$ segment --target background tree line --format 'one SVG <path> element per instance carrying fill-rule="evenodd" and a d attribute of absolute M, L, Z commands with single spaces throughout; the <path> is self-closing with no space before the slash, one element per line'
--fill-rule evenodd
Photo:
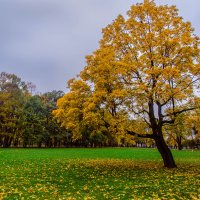
<path fill-rule="evenodd" d="M 27 83 L 23 81 L 18 77 L 14 74 L 10 74 L 3 72 L 0 75 L 0 143 L 1 147 L 39 147 L 43 146 L 48 147 L 57 147 L 62 145 L 66 145 L 65 142 L 68 141 L 69 143 L 69 133 L 65 129 L 60 127 L 58 123 L 54 120 L 52 114 L 52 110 L 56 108 L 56 103 L 57 99 L 64 95 L 62 91 L 55 91 L 49 92 L 42 94 L 37 94 L 33 95 L 32 92 L 35 86 L 31 83 Z"/>
<path fill-rule="evenodd" d="M 26 83 L 14 74 L 10 74 L 3 72 L 0 75 L 0 143 L 1 147 L 68 147 L 72 146 L 89 147 L 116 146 L 154 147 L 156 145 L 152 140 L 148 139 L 119 134 L 113 134 L 112 131 L 108 131 L 107 126 L 103 127 L 101 131 L 94 132 L 95 127 L 83 126 L 83 129 L 78 132 L 79 136 L 75 135 L 69 130 L 63 127 L 54 118 L 52 111 L 57 109 L 56 103 L 58 99 L 62 100 L 64 93 L 61 91 L 54 91 L 41 94 L 32 94 L 35 87 L 31 82 Z M 182 149 L 184 146 L 190 148 L 199 148 L 199 112 L 191 112 L 190 115 L 181 115 L 177 120 L 175 124 L 165 128 L 166 137 L 168 145 L 174 148 Z M 73 103 L 81 105 L 79 101 L 82 101 L 80 93 L 77 97 L 74 93 L 73 96 Z M 71 121 L 72 114 L 69 116 L 65 116 Z M 141 121 L 140 126 L 144 128 L 144 124 Z M 81 121 L 79 123 L 81 127 Z"/>

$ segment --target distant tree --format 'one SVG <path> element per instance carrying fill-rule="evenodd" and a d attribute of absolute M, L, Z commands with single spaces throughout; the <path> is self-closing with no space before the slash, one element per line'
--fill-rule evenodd
<path fill-rule="evenodd" d="M 173 124 L 178 116 L 183 113 L 195 109 L 197 100 L 194 91 L 198 91 L 200 76 L 199 53 L 199 39 L 194 33 L 190 23 L 185 21 L 178 15 L 178 9 L 174 6 L 156 6 L 155 1 L 145 0 L 144 3 L 133 5 L 128 12 L 128 17 L 118 16 L 114 22 L 103 29 L 103 37 L 100 43 L 100 47 L 91 55 L 87 57 L 87 65 L 80 75 L 79 79 L 73 81 L 70 85 L 70 92 L 58 101 L 58 108 L 54 113 L 62 125 L 72 130 L 74 138 L 79 137 L 81 133 L 87 126 L 92 127 L 93 132 L 106 129 L 111 134 L 119 135 L 128 134 L 142 138 L 148 138 L 153 139 L 163 159 L 165 167 L 170 168 L 177 167 L 170 150 L 167 145 L 163 133 L 163 127 L 170 124 Z M 134 123 L 134 127 L 126 125 L 134 119 L 139 124 Z M 146 127 L 140 124 L 141 120 L 145 123 Z"/>
<path fill-rule="evenodd" d="M 24 118 L 24 129 L 22 137 L 23 142 L 23 146 L 26 147 L 27 145 L 36 144 L 37 144 L 38 147 L 41 147 L 44 137 L 45 129 L 45 125 L 44 127 L 45 121 L 44 123 L 45 117 L 45 108 L 43 104 L 39 95 L 33 95 L 35 96 L 31 96 L 26 102 L 24 106 L 24 114 L 23 112 Z"/>
<path fill-rule="evenodd" d="M 3 147 L 9 147 L 11 144 L 16 138 L 19 133 L 20 133 L 22 120 L 22 115 L 23 107 L 25 100 L 29 94 L 27 86 L 25 82 L 20 80 L 20 78 L 13 74 L 10 74 L 3 72 L 0 75 L 0 106 L 1 104 L 0 113 L 0 124 L 1 142 Z"/>
<path fill-rule="evenodd" d="M 193 145 L 193 149 L 194 147 L 196 148 L 200 148 L 200 102 L 198 105 L 198 109 L 197 109 L 193 111 L 192 110 L 188 116 L 187 114 L 187 120 L 188 126 L 191 131 L 192 137 L 191 135 L 190 139 L 189 143 L 190 141 Z"/>
<path fill-rule="evenodd" d="M 53 90 L 53 91 L 45 93 L 41 96 L 45 109 L 45 131 L 46 129 L 45 145 L 49 147 L 53 146 L 55 147 L 63 145 L 66 146 L 68 142 L 70 134 L 69 135 L 68 131 L 63 128 L 60 127 L 60 126 L 54 118 L 52 111 L 56 109 L 57 108 L 56 105 L 57 100 L 63 96 L 64 94 L 64 92 L 63 91 L 59 91 Z"/>

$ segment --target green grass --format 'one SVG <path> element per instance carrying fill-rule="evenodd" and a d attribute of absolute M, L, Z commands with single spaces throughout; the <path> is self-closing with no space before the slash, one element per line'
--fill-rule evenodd
<path fill-rule="evenodd" d="M 61 199 L 131 199 L 200 199 L 200 151 L 172 151 L 178 165 L 178 169 L 169 170 L 162 167 L 163 166 L 161 158 L 156 149 L 115 148 L 90 149 L 76 148 L 71 148 L 67 149 L 0 149 L 0 199 L 42 199 Z"/>

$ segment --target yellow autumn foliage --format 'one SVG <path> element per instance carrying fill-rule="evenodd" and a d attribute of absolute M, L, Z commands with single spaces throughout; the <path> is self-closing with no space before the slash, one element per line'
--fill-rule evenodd
<path fill-rule="evenodd" d="M 194 34 L 194 30 L 189 22 L 185 22 L 178 14 L 178 9 L 174 6 L 157 6 L 154 1 L 144 1 L 144 3 L 140 3 L 133 5 L 127 13 L 128 17 L 119 16 L 102 31 L 103 36 L 99 43 L 99 48 L 90 55 L 86 56 L 86 67 L 79 73 L 79 78 L 70 80 L 68 84 L 69 92 L 58 101 L 58 109 L 53 112 L 56 118 L 67 128 L 71 129 L 72 133 L 75 134 L 79 131 L 87 129 L 94 133 L 102 130 L 102 127 L 112 134 L 119 134 L 123 135 L 127 129 L 145 132 L 147 127 L 151 128 L 156 125 L 162 128 L 165 122 L 171 119 L 175 119 L 177 115 L 190 109 L 195 106 L 194 100 L 199 94 L 200 66 L 199 61 L 200 57 L 199 42 L 199 38 Z M 155 105 L 159 107 L 160 113 L 155 109 Z M 134 127 L 128 122 L 132 122 L 134 118 Z M 153 106 L 153 113 L 149 108 Z M 150 130 L 150 134 L 154 131 Z"/>

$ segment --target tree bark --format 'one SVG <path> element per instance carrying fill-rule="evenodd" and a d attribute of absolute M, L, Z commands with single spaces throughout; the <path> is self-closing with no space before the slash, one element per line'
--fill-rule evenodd
<path fill-rule="evenodd" d="M 161 133 L 155 137 L 155 140 L 154 138 L 157 148 L 161 155 L 164 163 L 164 166 L 168 168 L 174 168 L 178 167 L 176 165 L 172 154 L 163 137 L 162 133 Z"/>
<path fill-rule="evenodd" d="M 158 122 L 155 116 L 155 107 L 153 102 L 153 98 L 150 98 L 149 105 L 149 117 L 152 130 L 154 138 L 157 148 L 161 155 L 164 163 L 164 166 L 168 168 L 174 168 L 178 167 L 176 165 L 172 154 L 164 139 L 162 131 L 162 126 L 163 128 L 164 123 L 162 111 L 162 107 L 160 102 L 158 100 L 156 103 L 158 107 Z M 172 123 L 174 123 L 173 120 Z M 154 86 L 153 87 L 154 89 Z"/>
<path fill-rule="evenodd" d="M 165 167 L 170 168 L 174 168 L 178 167 L 176 165 L 172 154 L 164 139 L 162 134 L 162 130 L 161 129 L 159 130 L 153 130 L 154 134 L 137 134 L 136 132 L 132 131 L 127 131 L 128 134 L 133 136 L 136 135 L 139 137 L 143 138 L 147 138 L 154 139 L 155 142 L 158 150 L 162 157 L 164 164 Z"/>

